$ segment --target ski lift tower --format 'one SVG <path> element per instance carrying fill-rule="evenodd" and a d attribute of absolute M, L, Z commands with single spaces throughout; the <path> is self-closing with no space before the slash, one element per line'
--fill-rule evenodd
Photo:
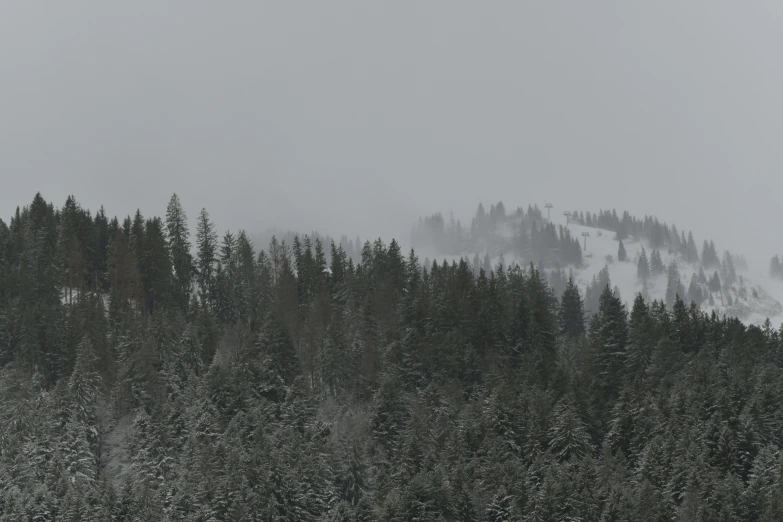
<path fill-rule="evenodd" d="M 547 207 L 547 218 L 549 222 L 550 220 L 550 211 L 553 207 L 554 206 L 550 203 L 546 203 L 545 206 L 546 209 Z"/>
<path fill-rule="evenodd" d="M 585 231 L 581 233 L 584 238 L 584 249 L 586 252 L 586 244 L 587 238 L 590 234 L 589 232 Z"/>
<path fill-rule="evenodd" d="M 566 223 L 568 226 L 570 219 L 570 217 L 572 213 L 571 211 L 564 211 L 563 214 L 566 218 Z"/>

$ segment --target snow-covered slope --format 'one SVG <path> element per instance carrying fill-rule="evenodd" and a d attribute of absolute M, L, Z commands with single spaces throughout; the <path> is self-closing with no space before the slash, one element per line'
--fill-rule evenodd
<path fill-rule="evenodd" d="M 575 281 L 584 295 L 588 286 L 604 267 L 608 268 L 611 285 L 618 288 L 621 298 L 630 307 L 636 295 L 643 290 L 641 281 L 637 278 L 637 263 L 643 246 L 649 259 L 652 250 L 645 240 L 639 240 L 629 237 L 623 241 L 627 256 L 626 262 L 617 261 L 619 243 L 614 232 L 571 223 L 567 225 L 572 237 L 578 238 L 583 248 L 583 267 L 570 268 Z M 749 324 L 761 324 L 767 317 L 776 325 L 783 321 L 783 282 L 772 279 L 765 272 L 741 271 L 737 270 L 738 279 L 729 290 L 731 299 L 719 292 L 713 294 L 714 305 L 706 301 L 700 306 L 708 312 L 714 310 L 720 315 L 735 316 Z M 700 263 L 689 263 L 680 257 L 669 253 L 664 248 L 660 253 L 665 267 L 673 261 L 677 264 L 682 284 L 687 290 L 692 276 L 699 273 Z M 650 299 L 665 299 L 668 276 L 662 274 L 649 280 L 645 296 Z M 458 260 L 461 256 L 471 261 L 476 252 L 465 252 L 460 255 L 440 255 L 432 248 L 418 248 L 419 259 Z M 531 261 L 516 257 L 510 248 L 505 254 L 491 257 L 491 265 L 517 263 L 525 264 Z M 515 224 L 507 221 L 494 230 L 494 234 L 503 237 L 511 242 L 515 228 Z M 583 233 L 589 234 L 585 246 Z M 711 269 L 706 274 L 708 278 L 715 269 Z"/>
<path fill-rule="evenodd" d="M 588 233 L 586 249 L 582 252 L 586 268 L 574 270 L 574 276 L 582 290 L 603 267 L 608 267 L 612 284 L 619 288 L 622 299 L 630 304 L 638 293 L 642 291 L 642 285 L 637 276 L 637 262 L 643 246 L 649 257 L 651 249 L 645 242 L 628 238 L 623 242 L 628 258 L 626 262 L 619 262 L 617 258 L 619 243 L 615 238 L 614 232 L 571 224 L 567 226 L 575 237 L 582 237 L 583 231 Z M 703 309 L 737 317 L 749 323 L 761 323 L 768 317 L 772 320 L 783 320 L 783 307 L 778 299 L 773 296 L 783 296 L 783 291 L 767 277 L 754 274 L 739 272 L 740 281 L 734 283 L 731 288 L 732 305 L 727 305 L 727 295 L 722 297 L 716 293 L 714 297 L 715 305 L 711 306 L 706 302 L 701 305 Z M 698 263 L 689 263 L 662 250 L 661 255 L 666 267 L 674 260 L 678 267 L 683 285 L 687 288 L 692 276 L 699 273 L 700 267 Z M 650 299 L 664 299 L 667 285 L 666 275 L 660 275 L 648 283 L 647 293 Z M 770 292 L 767 288 L 774 288 L 775 292 Z"/>

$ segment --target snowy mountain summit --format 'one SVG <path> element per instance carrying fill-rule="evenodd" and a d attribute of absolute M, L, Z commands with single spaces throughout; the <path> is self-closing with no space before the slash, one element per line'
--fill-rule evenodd
<path fill-rule="evenodd" d="M 556 294 L 561 295 L 569 276 L 580 287 L 588 311 L 597 309 L 599 295 L 607 283 L 629 305 L 640 292 L 647 300 L 662 300 L 670 309 L 678 296 L 687 303 L 695 303 L 707 312 L 736 317 L 747 323 L 758 324 L 766 320 L 779 321 L 783 318 L 783 284 L 761 273 L 751 273 L 743 256 L 724 251 L 720 256 L 713 241 L 704 240 L 699 250 L 692 233 L 679 230 L 653 217 L 636 218 L 625 212 L 620 216 L 614 210 L 595 213 L 576 211 L 562 213 L 556 218 L 533 206 L 508 213 L 501 202 L 486 210 L 480 205 L 469 227 L 451 217 L 447 222 L 440 213 L 420 219 L 412 232 L 412 242 L 422 257 L 453 260 L 465 259 L 473 266 L 474 272 L 495 270 L 515 264 L 526 265 L 532 263 L 546 275 Z"/>

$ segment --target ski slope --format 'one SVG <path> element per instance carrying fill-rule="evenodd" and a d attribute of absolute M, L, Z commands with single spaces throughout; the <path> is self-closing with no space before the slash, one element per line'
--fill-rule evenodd
<path fill-rule="evenodd" d="M 574 278 L 582 291 L 600 270 L 608 266 L 612 285 L 619 288 L 621 299 L 629 306 L 637 294 L 642 291 L 642 286 L 637 277 L 637 262 L 643 246 L 649 259 L 652 250 L 646 242 L 628 238 L 623 241 L 627 256 L 627 262 L 619 262 L 617 258 L 619 243 L 615 238 L 615 232 L 578 225 L 569 224 L 568 228 L 573 236 L 581 238 L 584 231 L 588 233 L 586 248 L 582 248 L 585 267 L 574 271 Z M 742 284 L 736 282 L 731 288 L 733 305 L 728 306 L 715 295 L 715 305 L 711 306 L 705 302 L 701 308 L 709 312 L 714 310 L 721 315 L 725 314 L 735 316 L 749 324 L 759 324 L 764 322 L 767 317 L 777 325 L 783 318 L 783 283 L 774 280 L 762 273 L 748 273 L 737 270 L 738 276 L 742 277 Z M 693 274 L 699 275 L 700 263 L 690 263 L 663 250 L 659 252 L 666 267 L 674 260 L 677 264 L 683 286 L 687 289 Z M 647 293 L 651 299 L 664 299 L 667 285 L 667 278 L 665 274 L 652 278 L 648 283 Z"/>
<path fill-rule="evenodd" d="M 619 244 L 614 232 L 575 224 L 567 224 L 572 237 L 579 238 L 583 249 L 583 267 L 569 268 L 583 296 L 587 287 L 604 267 L 608 267 L 612 288 L 617 287 L 621 298 L 629 308 L 638 293 L 642 292 L 642 285 L 637 276 L 637 262 L 643 246 L 649 259 L 653 251 L 645 240 L 637 240 L 629 237 L 623 241 L 627 257 L 624 263 L 617 259 Z M 719 294 L 714 294 L 715 306 L 705 302 L 700 307 L 709 313 L 714 310 L 720 315 L 736 316 L 747 324 L 762 324 L 768 317 L 776 327 L 783 321 L 783 282 L 772 279 L 765 270 L 752 267 L 748 272 L 737 270 L 737 275 L 742 277 L 742 283 L 736 282 L 730 290 L 733 304 L 729 307 Z M 687 290 L 693 274 L 699 275 L 700 263 L 690 263 L 664 249 L 659 252 L 666 267 L 674 260 L 677 264 L 683 287 Z M 421 262 L 430 264 L 434 260 L 451 262 L 464 258 L 471 262 L 475 253 L 467 252 L 460 255 L 441 255 L 433 248 L 418 248 L 417 253 Z M 665 299 L 667 276 L 663 274 L 648 280 L 646 296 L 650 299 Z M 500 263 L 507 265 L 514 263 L 525 265 L 531 260 L 521 259 L 510 252 L 490 259 L 493 267 Z M 507 222 L 498 227 L 494 232 L 510 240 L 514 233 L 514 223 Z M 711 277 L 713 270 L 705 271 L 706 276 Z M 589 234 L 585 245 L 583 233 Z M 483 260 L 483 253 L 478 254 Z"/>

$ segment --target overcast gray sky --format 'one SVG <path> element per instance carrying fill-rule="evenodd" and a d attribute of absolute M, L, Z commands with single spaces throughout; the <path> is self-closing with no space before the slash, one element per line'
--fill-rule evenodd
<path fill-rule="evenodd" d="M 0 4 L 0 213 L 6 221 L 17 204 L 27 204 L 38 189 L 60 206 L 69 192 L 90 209 L 104 203 L 111 214 L 163 214 L 171 192 L 178 192 L 193 221 L 202 205 L 208 208 L 220 228 L 264 229 L 270 226 L 373 236 L 406 233 L 415 215 L 440 210 L 471 214 L 478 202 L 504 201 L 508 207 L 550 201 L 562 209 L 626 208 L 637 214 L 651 213 L 693 229 L 699 241 L 707 232 L 723 245 L 765 257 L 782 250 L 783 152 L 783 12 L 779 1 L 704 0 L 645 2 L 607 1 L 428 1 L 224 2 L 137 0 L 126 2 L 7 2 Z"/>

